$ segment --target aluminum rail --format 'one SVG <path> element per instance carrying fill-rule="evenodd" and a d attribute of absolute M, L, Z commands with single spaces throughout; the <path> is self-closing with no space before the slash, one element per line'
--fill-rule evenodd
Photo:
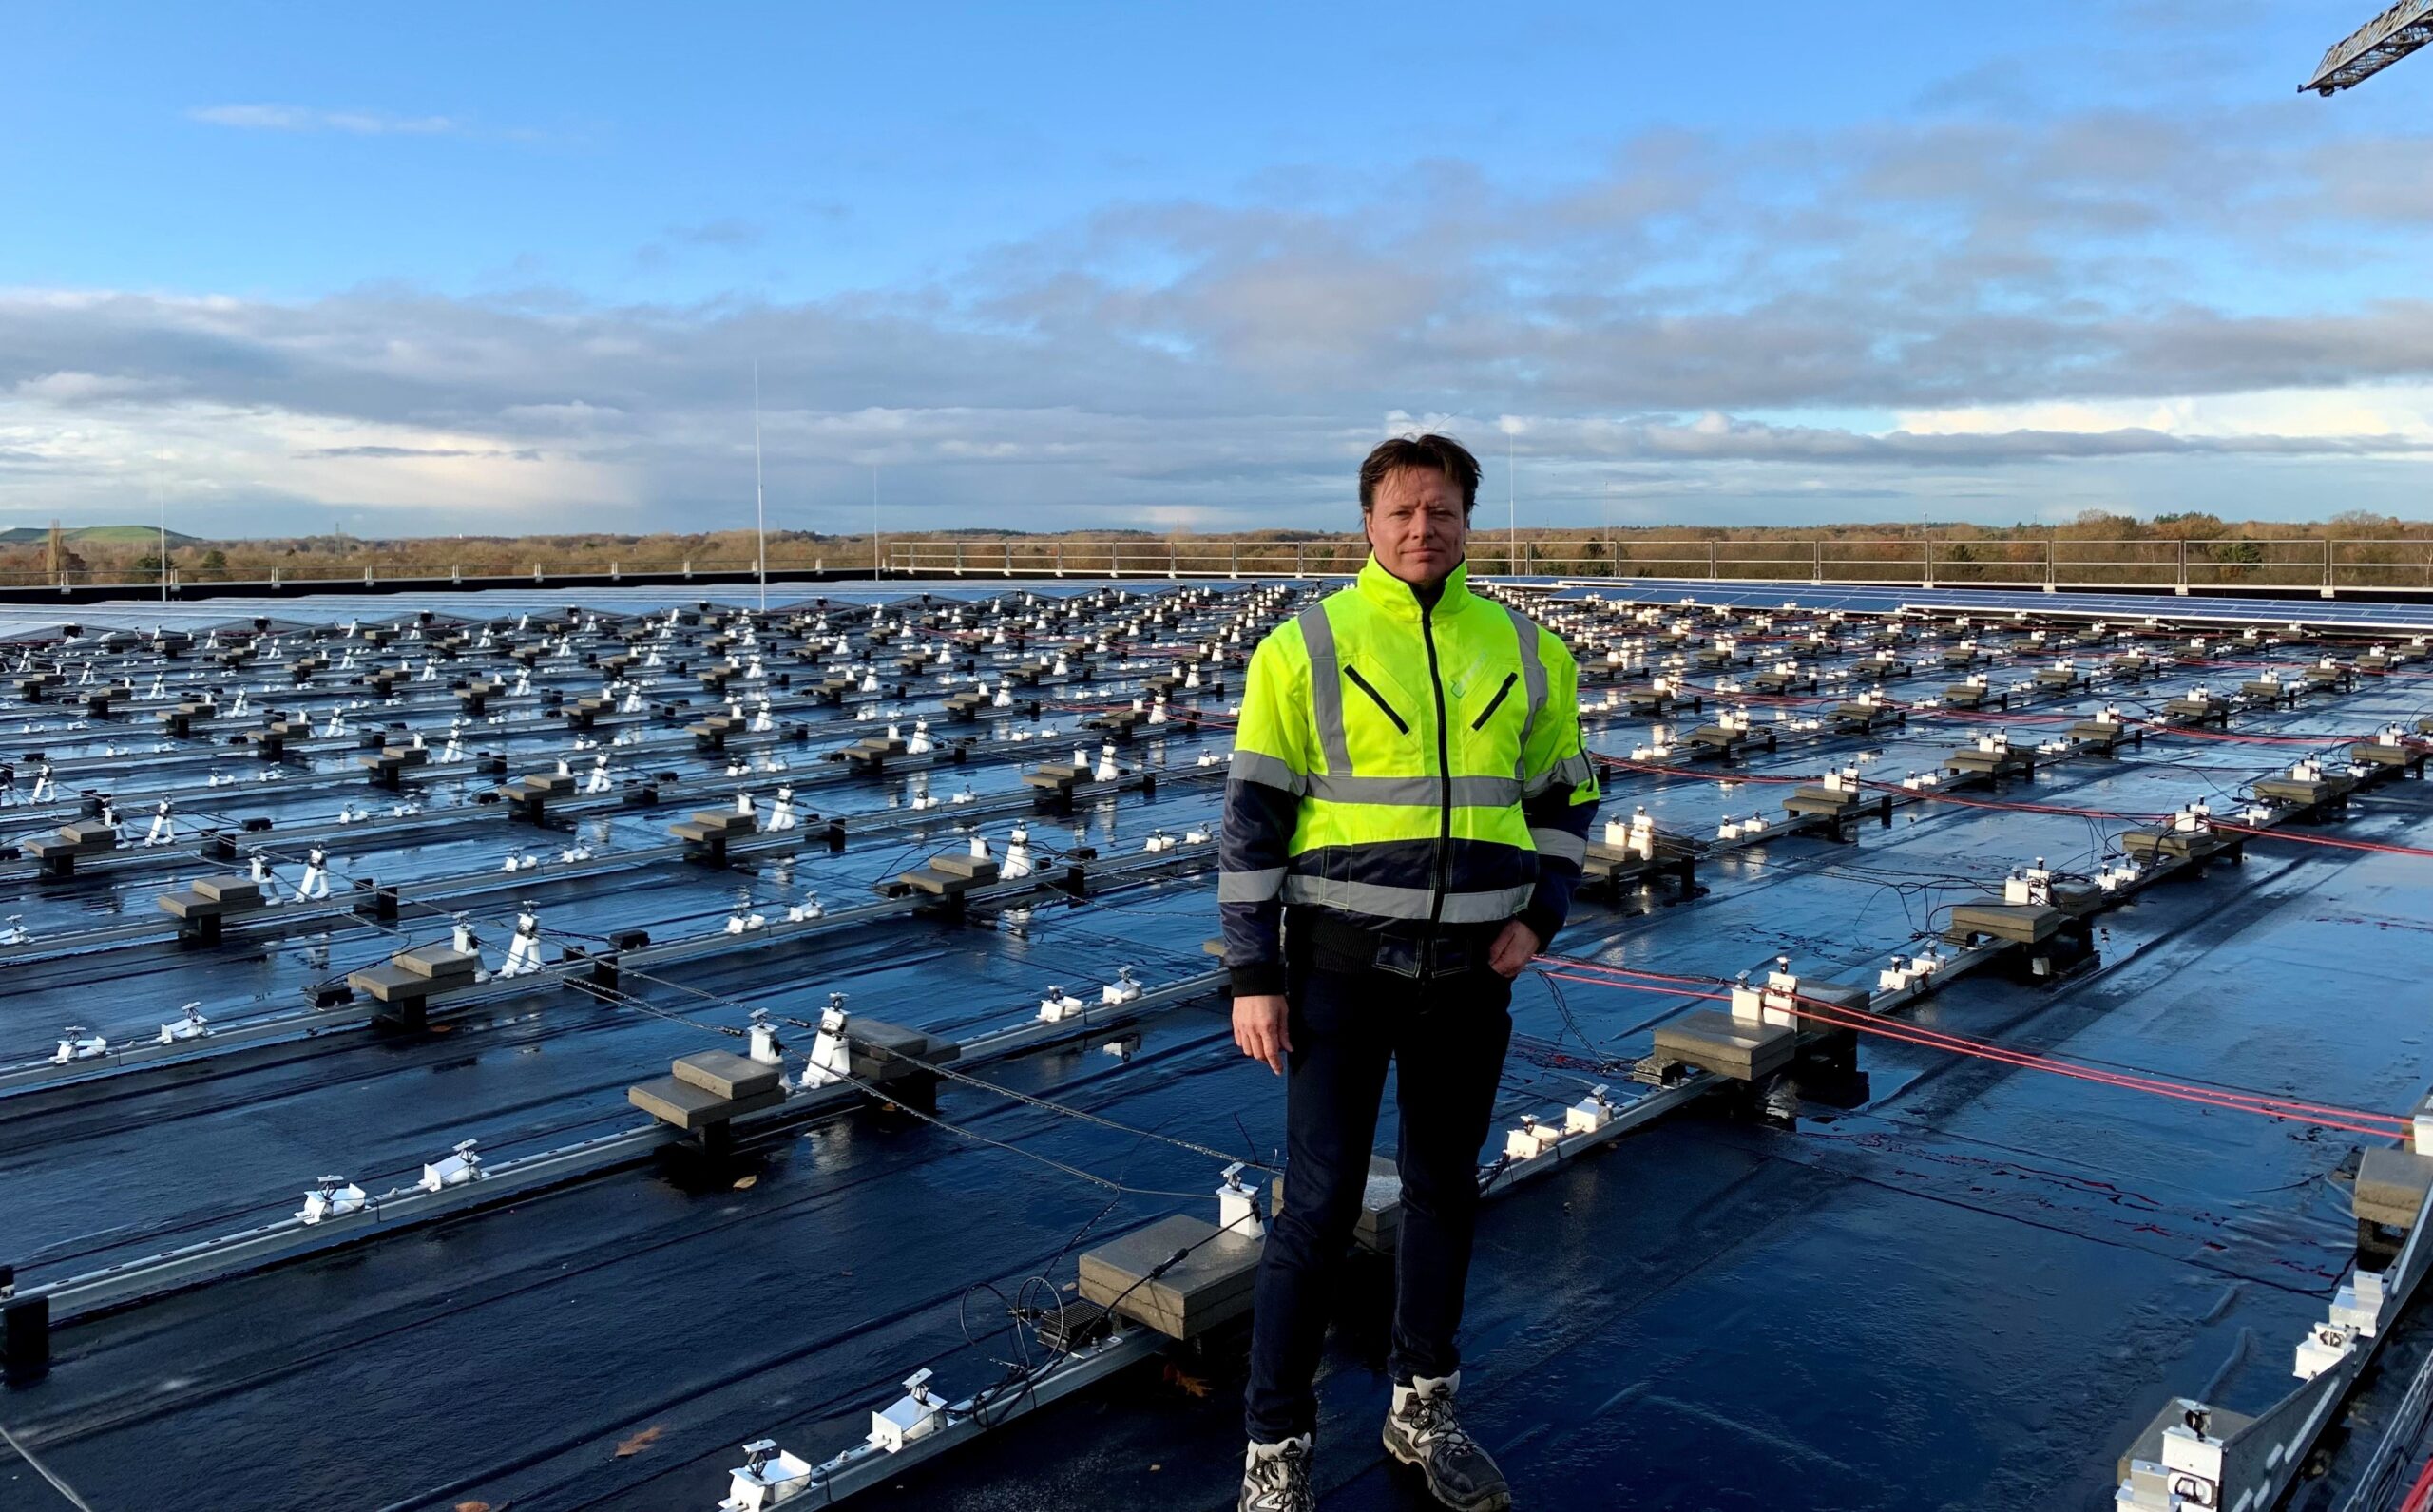
<path fill-rule="evenodd" d="M 959 762 L 939 752 L 888 758 L 880 777 L 841 768 L 822 756 L 819 766 L 797 772 L 751 774 L 755 784 L 788 782 L 799 793 L 843 788 L 896 775 L 999 767 L 1036 757 L 1041 750 L 1057 750 L 1057 740 L 1040 737 L 1030 741 L 973 745 Z M 267 842 L 222 829 L 210 830 L 206 843 L 240 848 L 250 844 L 296 847 L 347 840 L 399 841 L 480 817 L 474 805 L 389 818 L 303 825 L 267 832 Z M 151 869 L 174 871 L 191 868 L 193 852 L 182 844 L 173 849 L 126 845 L 77 858 L 78 875 L 116 875 Z M 712 773 L 659 785 L 655 807 L 673 806 L 732 792 L 735 784 L 747 779 Z M 547 805 L 553 813 L 573 817 L 630 810 L 623 789 L 612 794 L 570 794 Z M 1173 732 L 1151 738 L 1191 738 L 1209 733 L 1187 709 L 1173 714 L 1166 724 L 1140 728 Z M 38 863 L 0 863 L 0 886 L 41 880 Z M 1099 738 L 1093 732 L 1069 732 L 1073 740 Z M 502 828 L 501 834 L 510 838 L 518 832 Z"/>
<path fill-rule="evenodd" d="M 48 1088 L 79 1085 L 113 1093 L 139 1089 L 147 1074 L 271 1046 L 290 1045 L 368 1029 L 382 1016 L 374 1006 L 352 1005 L 332 1009 L 297 1008 L 213 1028 L 196 1039 L 132 1043 L 97 1056 L 60 1062 L 50 1058 L 0 1066 L 0 1109 L 10 1098 Z M 597 969 L 636 971 L 814 938 L 876 921 L 907 917 L 938 903 L 925 894 L 910 893 L 832 910 L 801 921 L 776 920 L 740 935 L 718 931 L 619 952 L 560 960 L 520 976 L 499 978 L 429 1001 L 426 1023 L 446 1024 L 485 1011 L 497 1004 L 553 987 L 580 987 Z M 1216 859 L 1216 842 L 1209 841 L 1132 856 L 1089 871 L 1091 885 L 1119 886 L 1194 869 Z M 1058 884 L 1044 873 L 972 888 L 960 896 L 966 905 L 1006 906 L 1058 890 Z"/>
<path fill-rule="evenodd" d="M 47 1298 L 53 1324 L 107 1311 L 306 1254 L 358 1244 L 445 1217 L 513 1203 L 534 1194 L 631 1165 L 688 1137 L 668 1125 L 654 1121 L 528 1156 L 479 1166 L 480 1175 L 457 1185 L 400 1187 L 366 1199 L 361 1209 L 310 1222 L 291 1217 L 51 1281 L 19 1286 L 18 1299 Z M 1090 1004 L 1072 1020 L 1025 1022 L 962 1042 L 955 1063 L 960 1071 L 1129 1026 L 1150 1014 L 1208 994 L 1223 983 L 1224 972 L 1211 969 L 1142 991 L 1127 1004 Z M 845 1111 L 870 1098 L 862 1087 L 848 1082 L 788 1092 L 784 1103 L 733 1120 L 731 1127 L 738 1140 L 756 1139 L 811 1119 Z"/>
<path fill-rule="evenodd" d="M 2237 1494 L 2227 1512 L 2264 1512 L 2277 1505 L 2305 1473 L 2314 1447 L 2404 1312 L 2433 1259 L 2433 1241 L 2425 1237 L 2433 1222 L 2433 1195 L 2427 1196 L 2397 1259 L 2381 1276 L 2382 1293 L 2370 1330 L 2360 1332 L 2310 1324 L 2308 1342 L 2337 1350 L 2336 1357 L 2255 1417 L 2206 1441 L 2199 1429 L 2196 1458 L 2212 1461 L 2204 1469 L 2186 1469 L 2145 1461 L 2121 1483 L 2117 1503 L 2121 1509 L 2213 1507 L 2233 1491 Z M 2175 1398 L 2186 1417 L 2204 1423 L 2212 1410 L 2189 1398 Z M 2138 1494 L 2148 1477 L 2163 1483 L 2161 1502 Z M 2336 1335 L 2337 1344 L 2325 1342 L 2317 1330 Z M 2171 1433 L 2166 1432 L 2163 1454 L 2172 1454 Z"/>
<path fill-rule="evenodd" d="M 596 855 L 588 861 L 548 863 L 537 871 L 502 873 L 494 869 L 396 885 L 399 907 L 459 904 L 494 892 L 523 896 L 552 883 L 599 877 L 683 858 L 688 847 L 680 842 Z M 1036 797 L 1028 791 L 917 810 L 877 811 L 827 816 L 844 825 L 850 840 L 929 825 L 952 825 L 1035 812 Z M 173 940 L 181 932 L 177 921 L 165 917 L 41 937 L 20 945 L 0 947 L 0 967 Z M 281 903 L 228 916 L 222 926 L 224 941 L 276 939 L 303 927 L 361 917 L 359 896 L 303 904 Z M 811 850 L 820 845 L 827 831 L 823 821 L 790 832 L 761 832 L 727 845 L 731 859 Z M 1082 793 L 1092 800 L 1136 791 L 1149 781 L 1167 786 L 1193 784 L 1223 774 L 1223 766 L 1149 770 L 1092 785 Z M 511 846 L 527 836 L 556 833 L 512 829 L 497 832 L 485 830 L 449 838 L 500 840 Z M 850 784 L 856 775 L 821 773 L 816 783 L 795 782 L 796 793 Z M 276 839 L 277 850 L 316 843 L 284 832 Z M 1208 732 L 1175 720 L 1175 738 L 1190 738 Z M 483 823 L 479 815 L 464 812 L 456 816 L 469 826 Z M 348 833 L 361 833 L 370 826 L 351 826 Z"/>
<path fill-rule="evenodd" d="M 207 748 L 122 756 L 64 756 L 52 764 L 56 775 L 72 778 L 93 772 L 181 765 L 211 759 L 220 754 Z M 1048 653 L 1096 655 L 1089 635 L 1044 638 L 1041 647 L 962 646 L 975 662 L 985 658 L 991 671 L 1002 672 L 1025 657 Z M 584 680 L 587 670 L 555 661 L 531 668 L 494 657 L 461 660 L 453 665 L 465 671 L 530 673 L 549 680 Z M 371 704 L 350 699 L 353 711 L 377 720 L 399 715 L 448 712 L 446 700 L 409 694 L 393 701 Z M 266 708 L 285 704 L 308 706 L 327 699 L 335 710 L 342 691 L 299 685 L 291 691 L 266 686 L 262 691 Z M 1229 619 L 1213 609 L 1173 628 L 1182 639 L 1219 637 L 1241 627 L 1238 613 Z M 293 742 L 291 749 L 309 755 L 343 753 L 359 747 L 343 739 L 307 735 Z M 521 739 L 555 727 L 539 718 L 506 730 L 485 725 L 479 733 L 501 741 Z M 218 715 L 197 724 L 198 735 L 234 735 L 254 726 L 230 717 Z M 772 699 L 772 711 L 805 712 L 829 701 L 785 692 Z M 1129 638 L 1110 653 L 1126 659 L 1162 654 Z M 538 694 L 501 695 L 499 706 L 518 708 L 538 700 Z M 1085 671 L 1082 678 L 1057 677 L 1046 679 L 1044 686 L 1082 685 L 1099 679 Z M 645 717 L 615 714 L 601 716 L 600 727 L 619 727 Z M 907 699 L 913 674 L 896 673 L 888 678 L 889 684 L 907 684 Z M 120 706 L 124 712 L 144 712 L 155 699 Z M 842 701 L 852 703 L 868 701 L 858 691 Z M 917 701 L 928 701 L 937 690 L 926 688 Z M 114 733 L 106 726 L 91 736 L 96 738 Z M 818 670 L 780 666 L 780 672 Z M 124 733 L 135 736 L 137 728 L 129 724 Z M 72 712 L 65 702 L 56 707 Z"/>
<path fill-rule="evenodd" d="M 2415 1465 L 2428 1419 L 2433 1419 L 2433 1352 L 2426 1353 L 2370 1453 L 2366 1464 L 2354 1478 L 2347 1495 L 2339 1502 L 2338 1512 L 2398 1512 L 2403 1494 L 2399 1479 Z M 2420 1214 L 2421 1227 L 2433 1214 Z"/>

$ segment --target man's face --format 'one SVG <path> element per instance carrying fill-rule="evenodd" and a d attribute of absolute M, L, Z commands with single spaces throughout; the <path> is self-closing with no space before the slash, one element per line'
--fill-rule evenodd
<path fill-rule="evenodd" d="M 1400 468 L 1387 474 L 1378 484 L 1364 527 L 1378 563 L 1400 581 L 1429 586 L 1442 582 L 1464 558 L 1467 526 L 1460 488 L 1446 475 L 1428 469 Z"/>

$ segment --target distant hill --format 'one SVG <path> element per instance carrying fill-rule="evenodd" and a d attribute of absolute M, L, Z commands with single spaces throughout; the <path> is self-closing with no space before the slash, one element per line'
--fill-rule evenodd
<path fill-rule="evenodd" d="M 71 544 L 87 542 L 107 545 L 157 545 L 161 537 L 159 527 L 135 525 L 64 527 L 62 534 Z M 0 531 L 0 545 L 40 544 L 48 539 L 48 526 L 20 526 Z M 202 539 L 170 530 L 166 538 L 172 548 L 202 544 Z"/>

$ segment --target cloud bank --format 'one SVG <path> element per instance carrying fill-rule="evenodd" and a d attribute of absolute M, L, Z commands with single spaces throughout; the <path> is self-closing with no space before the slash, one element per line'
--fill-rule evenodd
<path fill-rule="evenodd" d="M 1762 142 L 1658 132 L 1618 143 L 1599 172 L 1547 186 L 1500 184 L 1464 162 L 1426 162 L 1356 191 L 1275 174 L 1233 201 L 1125 201 L 917 279 L 786 302 L 747 292 L 687 305 L 606 302 L 558 287 L 479 297 L 378 282 L 298 303 L 129 290 L 0 290 L 0 511 L 125 511 L 158 478 L 187 507 L 244 508 L 267 529 L 357 508 L 395 530 L 692 526 L 750 507 L 752 364 L 759 365 L 772 509 L 791 526 L 861 528 L 875 467 L 898 529 L 980 524 L 1280 526 L 1347 511 L 1351 465 L 1383 432 L 1427 423 L 1454 428 L 1494 462 L 1509 437 L 1527 516 L 1544 523 L 1970 516 L 2003 522 L 2096 507 L 2291 515 L 2416 499 L 2433 437 L 2433 302 L 2418 294 L 2433 200 L 2368 193 L 2341 163 L 2423 160 L 2426 140 L 2341 140 L 2297 105 L 2194 119 L 2122 111 L 2038 118 L 1952 116 Z M 442 133 L 452 121 L 226 105 L 197 118 L 255 129 Z M 768 258 L 759 223 L 729 217 L 669 228 L 668 239 Z"/>

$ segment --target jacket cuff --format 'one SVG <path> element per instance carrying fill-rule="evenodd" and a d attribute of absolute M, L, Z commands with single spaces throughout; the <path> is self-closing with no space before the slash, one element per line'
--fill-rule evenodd
<path fill-rule="evenodd" d="M 1284 966 L 1277 962 L 1261 962 L 1230 967 L 1231 989 L 1234 997 L 1281 995 L 1286 991 L 1287 974 Z"/>
<path fill-rule="evenodd" d="M 1564 918 L 1541 902 L 1533 901 L 1520 911 L 1515 917 L 1538 936 L 1541 952 L 1550 948 L 1555 936 L 1564 923 Z"/>

